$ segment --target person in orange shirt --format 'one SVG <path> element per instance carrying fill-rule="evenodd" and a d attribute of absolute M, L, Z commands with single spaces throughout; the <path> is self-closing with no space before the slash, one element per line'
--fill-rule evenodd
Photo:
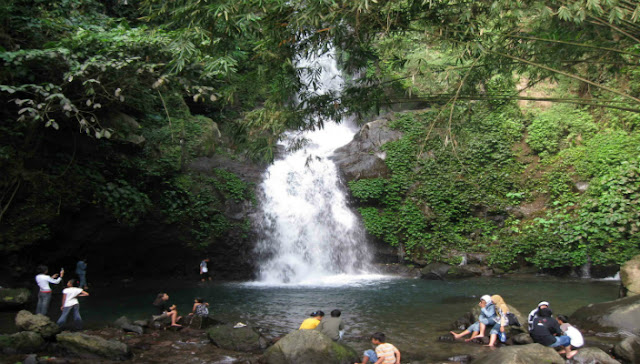
<path fill-rule="evenodd" d="M 314 329 L 319 325 L 324 315 L 324 311 L 315 311 L 310 314 L 310 318 L 305 319 L 299 328 L 300 330 L 307 329 L 313 330 Z"/>
<path fill-rule="evenodd" d="M 400 364 L 401 354 L 395 346 L 389 343 L 386 343 L 386 337 L 384 333 L 376 332 L 371 337 L 371 343 L 376 346 L 375 351 L 371 350 L 365 350 L 362 363 L 355 363 L 358 364 Z"/>

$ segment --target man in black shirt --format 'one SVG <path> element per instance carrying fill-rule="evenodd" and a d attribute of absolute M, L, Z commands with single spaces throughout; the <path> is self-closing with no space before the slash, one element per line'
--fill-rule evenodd
<path fill-rule="evenodd" d="M 535 318 L 533 322 L 533 328 L 530 333 L 531 336 L 534 342 L 549 347 L 557 347 L 561 346 L 565 348 L 568 357 L 569 359 L 572 355 L 569 336 L 563 335 L 559 323 L 552 316 L 551 318 L 552 312 L 549 308 L 541 308 L 538 312 L 538 317 Z"/>

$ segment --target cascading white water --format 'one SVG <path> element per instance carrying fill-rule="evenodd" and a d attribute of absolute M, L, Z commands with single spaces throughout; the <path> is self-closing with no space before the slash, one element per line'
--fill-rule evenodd
<path fill-rule="evenodd" d="M 344 282 L 356 275 L 369 271 L 370 257 L 363 229 L 359 220 L 349 208 L 336 165 L 329 158 L 333 151 L 351 140 L 356 131 L 345 124 L 326 122 L 324 129 L 303 133 L 308 142 L 302 149 L 289 153 L 283 158 L 276 161 L 268 168 L 262 184 L 261 219 L 258 224 L 265 237 L 257 244 L 257 253 L 263 259 L 260 263 L 259 281 L 268 284 L 316 284 L 323 280 Z M 311 60 L 302 60 L 297 64 L 302 68 L 316 61 L 322 68 L 318 95 L 331 90 L 339 91 L 343 83 L 332 55 L 324 55 Z"/>

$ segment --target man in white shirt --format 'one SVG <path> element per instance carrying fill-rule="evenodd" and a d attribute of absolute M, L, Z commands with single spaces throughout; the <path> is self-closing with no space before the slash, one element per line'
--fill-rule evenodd
<path fill-rule="evenodd" d="M 206 282 L 204 281 L 208 278 L 209 281 L 213 280 L 212 279 L 210 275 L 209 275 L 207 263 L 211 260 L 209 258 L 205 258 L 200 264 L 200 277 L 202 282 Z"/>
<path fill-rule="evenodd" d="M 69 312 L 73 311 L 74 323 L 76 324 L 76 328 L 80 329 L 82 325 L 82 320 L 79 311 L 79 304 L 77 297 L 87 296 L 90 294 L 78 287 L 77 286 L 77 281 L 74 279 L 70 279 L 67 284 L 67 288 L 63 289 L 62 305 L 61 307 L 62 313 L 60 317 L 57 322 L 57 326 L 62 326 L 66 321 Z"/>
<path fill-rule="evenodd" d="M 39 273 L 35 278 L 37 285 L 39 286 L 38 301 L 36 309 L 36 314 L 41 314 L 46 316 L 48 312 L 51 298 L 51 289 L 49 283 L 59 284 L 64 274 L 64 269 L 61 269 L 59 278 L 57 273 L 52 276 L 47 275 L 48 271 L 48 267 L 43 265 L 39 265 L 37 269 Z"/>

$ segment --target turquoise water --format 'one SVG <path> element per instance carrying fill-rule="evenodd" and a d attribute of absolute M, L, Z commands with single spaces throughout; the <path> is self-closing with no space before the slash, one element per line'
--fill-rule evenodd
<path fill-rule="evenodd" d="M 482 278 L 453 281 L 432 281 L 402 278 L 379 278 L 342 284 L 340 280 L 328 284 L 291 287 L 264 286 L 242 283 L 205 283 L 155 281 L 133 282 L 126 286 L 96 287 L 91 290 L 91 296 L 81 299 L 81 311 L 86 327 L 100 326 L 113 321 L 123 314 L 131 318 L 145 318 L 152 313 L 151 303 L 158 292 L 168 292 L 171 302 L 177 304 L 179 313 L 186 314 L 190 311 L 194 297 L 200 296 L 210 303 L 210 310 L 214 317 L 229 322 L 241 321 L 261 328 L 270 336 L 281 336 L 298 327 L 311 311 L 321 309 L 327 314 L 335 307 L 343 311 L 342 318 L 346 325 L 346 342 L 360 350 L 368 348 L 368 336 L 377 330 L 386 333 L 390 341 L 414 359 L 445 359 L 447 355 L 465 350 L 465 344 L 438 343 L 435 338 L 448 332 L 451 323 L 475 305 L 482 294 L 501 294 L 507 302 L 525 315 L 541 300 L 550 301 L 555 314 L 571 314 L 578 308 L 588 304 L 616 299 L 619 282 L 576 279 L 572 280 L 543 276 L 530 277 Z M 51 313 L 57 305 L 58 297 L 53 298 Z"/>

